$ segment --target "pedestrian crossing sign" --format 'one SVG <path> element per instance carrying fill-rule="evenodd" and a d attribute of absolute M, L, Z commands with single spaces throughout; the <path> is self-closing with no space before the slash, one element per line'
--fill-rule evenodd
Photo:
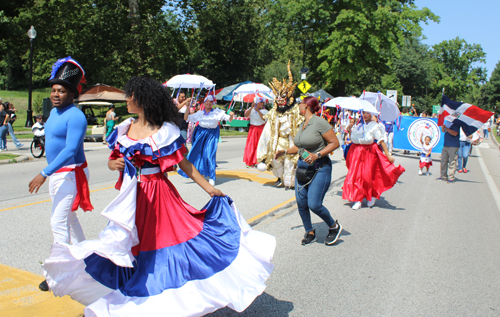
<path fill-rule="evenodd" d="M 303 80 L 298 86 L 299 89 L 304 93 L 306 93 L 311 87 L 311 85 L 305 80 Z"/>

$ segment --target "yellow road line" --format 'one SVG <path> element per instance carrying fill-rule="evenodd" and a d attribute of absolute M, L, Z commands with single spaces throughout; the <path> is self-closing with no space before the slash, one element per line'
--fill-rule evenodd
<path fill-rule="evenodd" d="M 49 199 L 47 200 L 46 200 L 30 203 L 16 206 L 2 209 L 0 209 L 0 212 L 15 209 L 29 206 L 43 203 L 52 201 Z M 103 190 L 114 188 L 114 186 L 109 186 L 111 187 L 108 187 L 97 189 L 90 191 L 91 193 Z"/>
<path fill-rule="evenodd" d="M 265 216 L 274 211 L 291 202 L 295 200 L 295 197 L 294 197 L 264 212 L 258 215 L 247 220 L 247 224 L 248 222 L 249 224 Z"/>
<path fill-rule="evenodd" d="M 0 264 L 0 316 L 7 316 L 25 317 L 38 316 L 42 317 L 49 316 L 83 316 L 84 306 L 73 300 L 68 296 L 60 297 L 56 297 L 50 292 L 42 292 L 38 289 L 38 285 L 44 278 L 29 272 L 17 269 Z"/>
<path fill-rule="evenodd" d="M 243 179 L 251 181 L 260 183 L 266 185 L 270 185 L 274 183 L 275 180 L 264 177 L 259 176 L 255 173 L 250 172 L 247 170 L 240 169 L 242 170 L 220 171 L 216 172 L 216 175 L 220 177 L 236 179 Z M 16 206 L 2 209 L 0 209 L 0 212 L 30 206 L 47 202 L 51 202 L 50 198 L 49 200 L 45 200 L 26 204 Z M 91 193 L 95 192 L 115 188 L 113 186 L 97 189 L 90 191 Z M 257 172 L 260 174 L 264 174 L 264 175 L 268 174 L 272 175 L 272 172 Z M 168 175 L 172 176 L 177 174 L 177 172 L 169 172 Z"/>
<path fill-rule="evenodd" d="M 259 176 L 253 173 L 248 172 L 244 170 L 243 171 L 239 170 L 241 171 L 220 171 L 216 172 L 217 177 L 236 179 L 243 179 L 251 181 L 260 183 L 266 185 L 270 185 L 275 183 L 275 180 L 273 179 L 268 178 Z"/>

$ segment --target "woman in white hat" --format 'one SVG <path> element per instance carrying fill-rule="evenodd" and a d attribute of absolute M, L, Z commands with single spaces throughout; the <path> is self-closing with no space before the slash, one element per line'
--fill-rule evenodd
<path fill-rule="evenodd" d="M 369 111 L 372 109 L 364 109 L 360 122 L 351 128 L 351 138 L 352 144 L 349 149 L 346 156 L 346 164 L 348 169 L 348 173 L 344 181 L 342 198 L 354 202 L 352 209 L 360 209 L 363 200 L 366 198 L 368 207 L 373 207 L 377 199 L 379 199 L 381 194 L 394 186 L 400 175 L 406 170 L 401 166 L 396 167 L 394 164 L 394 159 L 388 150 L 384 140 L 384 134 L 378 122 L 372 120 L 373 114 Z"/>

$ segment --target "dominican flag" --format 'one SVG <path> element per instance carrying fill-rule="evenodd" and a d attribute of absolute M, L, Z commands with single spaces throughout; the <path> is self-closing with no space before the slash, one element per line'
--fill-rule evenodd
<path fill-rule="evenodd" d="M 460 102 L 450 100 L 447 96 L 443 95 L 441 105 L 439 112 L 438 125 L 442 126 L 445 120 L 457 125 L 461 126 L 466 135 L 471 135 L 492 117 L 493 112 L 487 111 L 471 104 Z"/>

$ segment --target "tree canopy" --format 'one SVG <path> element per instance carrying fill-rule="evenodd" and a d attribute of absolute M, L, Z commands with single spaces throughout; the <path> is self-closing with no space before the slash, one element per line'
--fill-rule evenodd
<path fill-rule="evenodd" d="M 74 2 L 67 0 L 5 0 L 0 3 L 0 89 L 26 89 L 29 70 L 29 40 L 26 33 L 32 24 L 39 33 L 34 41 L 33 75 L 34 87 L 45 87 L 52 65 L 58 58 L 70 55 L 81 63 L 86 71 L 88 85 L 103 83 L 120 87 L 132 76 L 146 75 L 162 81 L 181 73 L 197 73 L 208 77 L 221 87 L 247 80 L 266 83 L 274 77 L 286 77 L 286 63 L 291 60 L 293 76 L 298 81 L 299 68 L 309 67 L 308 80 L 314 89 L 323 88 L 335 95 L 358 94 L 365 90 L 397 89 L 402 94 L 411 95 L 419 110 L 429 110 L 431 105 L 439 101 L 442 88 L 453 99 L 472 99 L 484 107 L 499 102 L 498 87 L 498 64 L 490 83 L 486 83 L 486 70 L 480 66 L 486 56 L 479 44 L 470 44 L 459 38 L 451 39 L 430 47 L 421 44 L 422 32 L 421 23 L 439 22 L 439 18 L 426 8 L 418 9 L 412 0 L 317 1 L 295 0 L 85 0 Z"/>

